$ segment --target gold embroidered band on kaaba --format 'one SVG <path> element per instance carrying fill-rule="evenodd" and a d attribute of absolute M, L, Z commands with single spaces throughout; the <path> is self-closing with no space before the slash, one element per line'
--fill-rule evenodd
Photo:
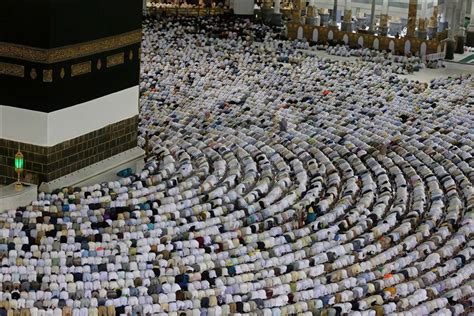
<path fill-rule="evenodd" d="M 119 53 L 109 56 L 107 56 L 107 68 L 108 68 L 119 65 L 124 63 L 125 57 L 124 58 L 124 53 Z"/>
<path fill-rule="evenodd" d="M 0 57 L 12 58 L 13 59 L 46 64 L 50 64 L 97 54 L 121 48 L 141 42 L 141 30 L 137 30 L 130 32 L 118 35 L 78 44 L 49 49 L 44 49 L 21 45 L 3 42 L 0 42 Z"/>
<path fill-rule="evenodd" d="M 23 78 L 25 70 L 23 65 L 19 65 L 15 64 L 0 62 L 0 74 L 12 76 L 19 77 Z"/>
<path fill-rule="evenodd" d="M 77 64 L 71 65 L 71 77 L 75 77 L 76 76 L 85 74 L 90 73 L 92 68 L 91 61 L 86 61 L 88 62 L 84 62 Z"/>

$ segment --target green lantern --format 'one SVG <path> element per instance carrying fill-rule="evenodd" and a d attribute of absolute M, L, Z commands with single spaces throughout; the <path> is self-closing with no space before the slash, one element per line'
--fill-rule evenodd
<path fill-rule="evenodd" d="M 15 170 L 16 172 L 20 172 L 23 171 L 24 161 L 24 157 L 22 153 L 20 152 L 18 152 L 15 156 Z"/>
<path fill-rule="evenodd" d="M 24 168 L 24 157 L 23 155 L 19 150 L 15 156 L 15 171 L 18 175 L 18 180 L 16 184 L 17 189 L 21 189 L 22 187 L 22 185 L 20 179 L 21 173 L 23 172 Z"/>

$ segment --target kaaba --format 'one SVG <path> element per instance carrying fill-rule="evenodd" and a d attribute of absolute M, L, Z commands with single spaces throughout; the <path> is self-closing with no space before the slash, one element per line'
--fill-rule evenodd
<path fill-rule="evenodd" d="M 26 173 L 39 183 L 53 180 L 137 146 L 137 134 L 142 6 L 141 1 L 116 0 L 1 0 L 0 5 L 0 183 L 6 184 L 14 181 L 13 158 L 19 148 L 25 156 Z"/>

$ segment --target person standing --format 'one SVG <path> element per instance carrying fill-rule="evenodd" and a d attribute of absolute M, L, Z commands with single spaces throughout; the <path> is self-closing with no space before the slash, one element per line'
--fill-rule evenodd
<path fill-rule="evenodd" d="M 279 124 L 280 130 L 280 132 L 287 132 L 288 126 L 288 124 L 286 118 L 282 117 Z"/>

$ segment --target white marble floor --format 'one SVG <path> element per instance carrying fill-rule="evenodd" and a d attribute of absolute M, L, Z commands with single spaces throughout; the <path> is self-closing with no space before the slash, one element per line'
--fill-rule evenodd
<path fill-rule="evenodd" d="M 474 63 L 474 52 L 471 52 L 467 51 L 463 54 L 454 54 L 454 58 L 453 61 L 457 62 L 470 63 L 470 64 Z"/>
<path fill-rule="evenodd" d="M 423 82 L 429 82 L 434 79 L 439 78 L 451 77 L 461 75 L 470 74 L 474 74 L 474 65 L 461 64 L 454 62 L 445 62 L 445 68 L 439 69 L 423 69 L 413 74 L 402 76 L 412 80 L 417 80 Z"/>
<path fill-rule="evenodd" d="M 421 82 L 429 82 L 434 79 L 439 78 L 453 77 L 454 76 L 468 74 L 474 74 L 474 64 L 462 64 L 454 62 L 445 62 L 446 67 L 439 69 L 423 69 L 419 71 L 409 75 L 399 75 L 402 77 L 407 78 L 411 80 L 417 80 Z M 326 58 L 342 61 L 346 61 L 348 60 L 355 61 L 358 57 L 346 57 L 330 55 L 324 51 L 302 50 L 306 53 Z"/>

